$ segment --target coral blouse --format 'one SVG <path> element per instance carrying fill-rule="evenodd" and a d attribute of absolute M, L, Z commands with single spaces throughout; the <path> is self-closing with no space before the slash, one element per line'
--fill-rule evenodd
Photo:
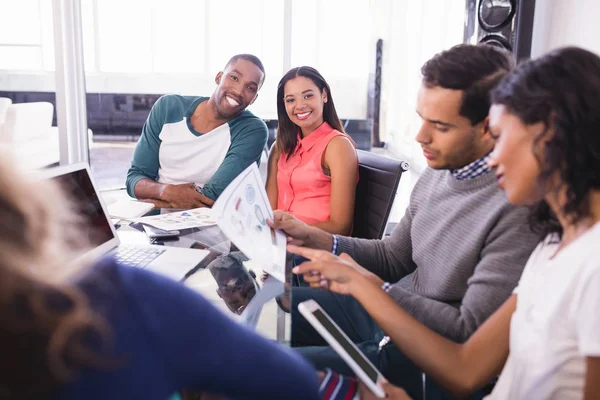
<path fill-rule="evenodd" d="M 308 224 L 326 221 L 330 219 L 331 177 L 325 175 L 322 168 L 323 155 L 330 141 L 337 136 L 346 136 L 333 128 L 325 122 L 305 138 L 298 137 L 298 143 L 292 155 L 288 159 L 286 154 L 281 154 L 278 163 L 277 183 L 278 187 L 278 209 L 289 213 Z"/>

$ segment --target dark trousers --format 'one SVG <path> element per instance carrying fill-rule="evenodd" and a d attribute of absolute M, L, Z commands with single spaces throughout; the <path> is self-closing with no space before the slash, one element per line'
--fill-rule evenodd
<path fill-rule="evenodd" d="M 341 374 L 353 376 L 353 372 L 341 358 L 312 327 L 297 310 L 297 304 L 308 299 L 313 299 L 323 308 L 365 355 L 382 373 L 390 382 L 405 389 L 414 400 L 422 399 L 422 372 L 390 342 L 380 350 L 379 343 L 384 336 L 383 332 L 360 304 L 353 297 L 335 294 L 327 291 L 302 287 L 293 287 L 292 292 L 292 323 L 291 342 L 294 349 L 309 361 L 319 370 L 328 367 Z"/>
<path fill-rule="evenodd" d="M 309 285 L 304 279 L 302 274 L 297 274 L 291 273 L 291 285 L 295 287 L 308 287 Z M 306 261 L 308 261 L 309 260 L 301 256 L 296 255 L 292 255 L 292 267 L 298 266 L 299 265 Z"/>

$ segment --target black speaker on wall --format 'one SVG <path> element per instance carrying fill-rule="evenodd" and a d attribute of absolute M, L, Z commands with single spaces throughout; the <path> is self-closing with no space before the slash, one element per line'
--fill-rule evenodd
<path fill-rule="evenodd" d="M 467 14 L 467 20 L 465 24 L 464 37 L 465 43 L 486 43 L 507 49 L 513 53 L 516 61 L 530 58 L 535 4 L 535 0 L 466 0 Z"/>

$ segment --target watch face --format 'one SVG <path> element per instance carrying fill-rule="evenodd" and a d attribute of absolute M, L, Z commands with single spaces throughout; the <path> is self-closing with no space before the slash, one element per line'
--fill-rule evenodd
<path fill-rule="evenodd" d="M 481 25 L 487 30 L 495 30 L 509 24 L 516 11 L 516 4 L 515 0 L 481 0 L 479 4 L 478 16 Z"/>

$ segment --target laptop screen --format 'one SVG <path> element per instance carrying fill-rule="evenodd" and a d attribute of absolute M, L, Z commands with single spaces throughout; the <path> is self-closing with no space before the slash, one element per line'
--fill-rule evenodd
<path fill-rule="evenodd" d="M 82 226 L 83 232 L 87 237 L 88 242 L 94 247 L 99 246 L 115 238 L 108 219 L 104 212 L 96 191 L 86 168 L 83 168 L 52 177 L 52 179 L 60 184 L 66 195 L 70 197 L 74 204 L 75 211 L 86 219 L 86 223 Z"/>

